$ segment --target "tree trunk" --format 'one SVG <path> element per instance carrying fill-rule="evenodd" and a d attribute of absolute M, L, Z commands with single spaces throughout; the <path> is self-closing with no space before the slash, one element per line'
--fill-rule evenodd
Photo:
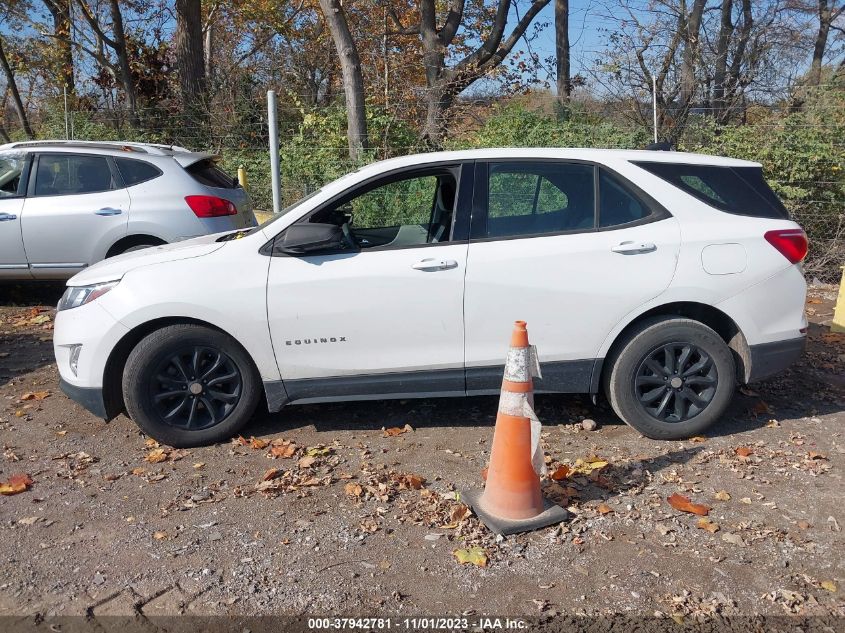
<path fill-rule="evenodd" d="M 696 67 L 699 57 L 699 43 L 701 22 L 706 0 L 693 0 L 692 10 L 684 18 L 684 45 L 682 57 L 681 80 L 681 88 L 679 96 L 680 105 L 685 111 L 691 105 L 695 95 L 697 85 L 695 73 Z M 685 12 L 686 3 L 682 2 L 681 10 Z"/>
<path fill-rule="evenodd" d="M 723 119 L 726 106 L 725 98 L 726 94 L 728 52 L 730 42 L 734 28 L 732 21 L 733 0 L 722 0 L 720 25 L 715 62 L 712 105 L 714 119 L 720 123 Z"/>
<path fill-rule="evenodd" d="M 73 47 L 71 36 L 71 0 L 44 0 L 45 4 L 53 19 L 53 33 L 56 37 L 56 45 L 59 49 L 60 65 L 59 73 L 61 82 L 68 96 L 73 96 L 75 92 Z"/>
<path fill-rule="evenodd" d="M 0 67 L 2 67 L 13 101 L 13 105 L 25 134 L 30 139 L 34 139 L 34 134 L 30 125 L 16 82 L 13 70 L 9 64 L 4 50 L 2 38 L 0 38 Z"/>
<path fill-rule="evenodd" d="M 176 0 L 175 4 L 176 12 L 176 29 L 175 36 L 176 62 L 179 76 L 183 110 L 189 117 L 195 117 L 202 110 L 206 79 L 202 26 L 201 0 Z"/>
<path fill-rule="evenodd" d="M 569 35 L 569 0 L 555 0 L 554 10 L 555 14 L 556 81 L 558 100 L 562 115 L 568 118 L 571 93 L 570 48 Z"/>
<path fill-rule="evenodd" d="M 350 31 L 345 13 L 339 0 L 320 0 L 320 5 L 330 31 L 340 63 L 347 111 L 347 133 L 350 159 L 356 161 L 360 160 L 362 151 L 367 145 L 367 131 L 364 84 L 360 59 L 355 42 Z"/>
<path fill-rule="evenodd" d="M 826 0 L 818 0 L 817 15 L 818 13 L 819 23 L 817 33 L 815 40 L 810 70 L 808 76 L 808 85 L 813 86 L 819 86 L 821 79 L 821 75 L 823 60 L 826 49 L 829 32 L 831 24 L 831 8 Z"/>
<path fill-rule="evenodd" d="M 138 113 L 136 95 L 132 73 L 129 61 L 123 22 L 121 11 L 117 0 L 110 0 L 110 10 L 113 26 L 114 51 L 118 58 L 118 64 L 120 71 L 120 79 L 129 110 L 129 119 L 131 126 L 138 128 L 140 123 Z"/>

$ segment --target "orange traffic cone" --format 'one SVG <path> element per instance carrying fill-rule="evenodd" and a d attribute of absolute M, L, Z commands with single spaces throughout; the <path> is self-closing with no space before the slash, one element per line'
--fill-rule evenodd
<path fill-rule="evenodd" d="M 565 520 L 568 515 L 566 510 L 544 499 L 541 492 L 538 471 L 542 466 L 542 461 L 533 456 L 531 421 L 535 417 L 533 411 L 533 376 L 539 375 L 535 354 L 530 346 L 525 321 L 516 321 L 506 364 L 485 489 L 480 495 L 477 491 L 465 491 L 462 496 L 488 528 L 498 534 L 511 534 L 540 528 Z"/>

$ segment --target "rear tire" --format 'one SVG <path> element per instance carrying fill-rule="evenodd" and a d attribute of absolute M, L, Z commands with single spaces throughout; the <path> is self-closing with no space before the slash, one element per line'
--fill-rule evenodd
<path fill-rule="evenodd" d="M 604 381 L 605 392 L 615 412 L 621 419 L 648 438 L 670 440 L 683 439 L 701 433 L 721 417 L 730 403 L 735 389 L 736 369 L 732 353 L 721 337 L 713 330 L 700 322 L 689 319 L 663 316 L 646 320 L 620 342 L 616 353 L 610 358 Z"/>
<path fill-rule="evenodd" d="M 122 387 L 127 411 L 132 420 L 148 435 L 158 441 L 178 448 L 199 446 L 227 440 L 249 421 L 260 399 L 260 378 L 249 355 L 237 341 L 220 331 L 192 324 L 180 324 L 162 328 L 142 339 L 129 355 L 124 369 Z"/>

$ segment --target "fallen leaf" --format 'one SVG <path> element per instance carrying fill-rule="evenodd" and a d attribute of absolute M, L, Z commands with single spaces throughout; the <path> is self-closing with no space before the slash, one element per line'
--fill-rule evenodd
<path fill-rule="evenodd" d="M 404 477 L 404 480 L 407 485 L 415 490 L 421 489 L 426 479 L 418 475 L 409 474 Z"/>
<path fill-rule="evenodd" d="M 281 472 L 278 468 L 270 468 L 265 471 L 261 478 L 261 481 L 264 482 L 272 480 L 280 476 Z"/>
<path fill-rule="evenodd" d="M 722 536 L 722 541 L 730 543 L 736 545 L 743 546 L 745 544 L 742 538 L 739 534 L 731 533 L 724 533 Z"/>
<path fill-rule="evenodd" d="M 312 447 L 308 447 L 305 452 L 306 456 L 312 457 L 325 456 L 330 454 L 334 450 L 330 447 L 328 447 L 321 445 Z"/>
<path fill-rule="evenodd" d="M 298 462 L 299 468 L 308 468 L 314 464 L 317 460 L 317 458 L 313 456 L 306 456 L 301 458 Z"/>
<path fill-rule="evenodd" d="M 749 447 L 737 447 L 735 450 L 736 455 L 742 458 L 746 458 L 753 454 L 753 450 Z"/>
<path fill-rule="evenodd" d="M 809 522 L 805 520 L 802 520 L 797 522 L 797 526 L 801 529 L 806 530 L 806 529 L 810 529 L 812 526 Z"/>
<path fill-rule="evenodd" d="M 838 588 L 834 582 L 830 580 L 824 580 L 826 581 L 821 581 L 820 586 L 824 589 L 830 592 L 836 592 Z"/>
<path fill-rule="evenodd" d="M 457 549 L 453 551 L 453 554 L 460 564 L 472 564 L 481 567 L 486 567 L 488 558 L 484 549 L 477 546 L 466 549 Z"/>
<path fill-rule="evenodd" d="M 57 431 L 56 434 L 57 436 L 62 437 L 66 436 L 67 434 L 67 430 L 63 430 L 61 431 Z"/>
<path fill-rule="evenodd" d="M 713 522 L 706 518 L 700 518 L 696 523 L 696 527 L 707 531 L 712 534 L 714 534 L 720 530 L 719 524 Z"/>
<path fill-rule="evenodd" d="M 450 514 L 450 521 L 454 524 L 458 523 L 462 520 L 467 517 L 469 513 L 469 508 L 465 505 L 461 504 L 453 507 Z"/>
<path fill-rule="evenodd" d="M 138 468 L 134 468 L 131 472 L 131 474 L 138 476 L 140 476 L 144 474 L 145 473 L 145 469 L 141 467 L 136 467 Z"/>
<path fill-rule="evenodd" d="M 31 517 L 27 517 L 17 520 L 17 523 L 24 525 L 31 526 L 42 518 L 38 516 L 33 516 Z"/>
<path fill-rule="evenodd" d="M 252 436 L 249 441 L 250 447 L 255 450 L 261 450 L 265 448 L 269 445 L 268 441 L 256 438 Z"/>
<path fill-rule="evenodd" d="M 157 531 L 153 533 L 153 538 L 157 540 L 164 540 L 168 537 L 167 536 L 166 532 L 161 531 Z"/>
<path fill-rule="evenodd" d="M 731 495 L 726 491 L 722 490 L 720 491 L 719 491 L 715 494 L 715 498 L 722 501 L 727 501 L 731 499 Z"/>
<path fill-rule="evenodd" d="M 198 470 L 204 468 L 205 464 L 204 462 L 198 462 L 193 464 L 193 468 Z"/>
<path fill-rule="evenodd" d="M 149 438 L 145 441 L 145 447 L 149 449 L 159 448 L 161 446 L 160 445 L 155 439 Z"/>
<path fill-rule="evenodd" d="M 774 419 L 770 419 L 768 423 L 766 424 L 766 428 L 777 428 L 781 426 L 778 420 Z"/>
<path fill-rule="evenodd" d="M 356 483 L 349 482 L 345 485 L 344 490 L 347 495 L 353 497 L 360 497 L 363 491 L 362 486 Z"/>
<path fill-rule="evenodd" d="M 762 400 L 758 400 L 754 405 L 751 410 L 754 415 L 772 415 L 774 412 L 767 403 Z"/>
<path fill-rule="evenodd" d="M 383 433 L 383 437 L 394 437 L 402 434 L 407 432 L 406 428 L 393 427 L 389 428 L 385 428 Z"/>
<path fill-rule="evenodd" d="M 706 436 L 697 435 L 689 438 L 688 441 L 694 443 L 702 443 L 706 441 L 707 440 Z"/>
<path fill-rule="evenodd" d="M 20 399 L 22 401 L 41 400 L 45 399 L 51 395 L 49 391 L 39 391 L 37 392 L 28 392 L 23 394 Z"/>
<path fill-rule="evenodd" d="M 5 495 L 15 495 L 26 491 L 34 483 L 28 474 L 18 474 L 11 476 L 7 482 L 0 483 L 0 494 Z"/>
<path fill-rule="evenodd" d="M 828 460 L 827 456 L 822 453 L 813 451 L 808 452 L 808 458 L 811 460 Z"/>
<path fill-rule="evenodd" d="M 689 498 L 674 492 L 670 497 L 667 498 L 667 502 L 675 509 L 681 511 L 703 516 L 707 516 L 710 510 L 710 507 L 705 505 L 693 503 Z"/>
<path fill-rule="evenodd" d="M 596 508 L 597 512 L 603 515 L 614 512 L 613 511 L 613 509 L 605 503 L 600 503 Z"/>
<path fill-rule="evenodd" d="M 146 462 L 153 463 L 159 463 L 165 461 L 167 458 L 167 449 L 158 448 L 157 449 L 151 450 L 144 458 Z"/>
<path fill-rule="evenodd" d="M 565 479 L 569 475 L 570 471 L 569 466 L 561 465 L 553 472 L 549 475 L 551 479 L 555 481 L 559 481 Z"/>
<path fill-rule="evenodd" d="M 289 440 L 274 440 L 271 444 L 269 455 L 274 458 L 287 458 L 292 457 L 295 453 L 297 448 L 296 444 Z"/>

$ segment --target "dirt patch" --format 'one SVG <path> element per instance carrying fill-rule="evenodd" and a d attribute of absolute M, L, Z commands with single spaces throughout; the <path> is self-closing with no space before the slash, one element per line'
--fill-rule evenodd
<path fill-rule="evenodd" d="M 205 448 L 176 451 L 147 440 L 125 416 L 104 425 L 59 393 L 50 339 L 54 304 L 61 289 L 6 292 L 0 312 L 0 483 L 21 472 L 34 480 L 24 493 L 2 497 L 0 614 L 128 616 L 298 614 L 420 615 L 499 614 L 534 617 L 625 614 L 689 621 L 708 616 L 791 615 L 835 617 L 845 615 L 845 516 L 842 512 L 845 337 L 829 332 L 836 287 L 813 288 L 807 305 L 812 324 L 807 356 L 788 373 L 738 394 L 727 416 L 704 437 L 682 442 L 652 442 L 614 419 L 606 405 L 578 397 L 541 396 L 536 399 L 550 471 L 559 479 L 545 481 L 546 492 L 571 511 L 572 519 L 556 527 L 503 539 L 490 534 L 463 505 L 457 491 L 482 485 L 480 473 L 488 458 L 497 401 L 495 397 L 299 406 L 256 417 L 239 441 Z M 705 516 L 685 512 L 666 501 L 674 493 L 709 508 Z M 454 550 L 468 550 L 481 565 L 458 563 Z M 581 428 L 585 417 L 598 422 L 595 432 Z"/>

